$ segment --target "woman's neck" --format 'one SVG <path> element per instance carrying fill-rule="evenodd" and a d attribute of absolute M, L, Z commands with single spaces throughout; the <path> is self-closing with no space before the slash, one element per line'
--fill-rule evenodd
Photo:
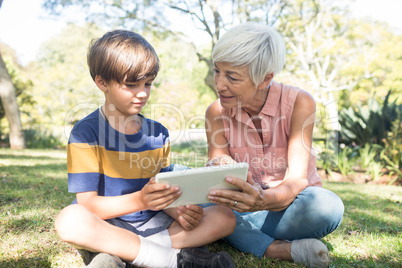
<path fill-rule="evenodd" d="M 247 106 L 243 107 L 243 110 L 248 113 L 250 117 L 252 117 L 256 116 L 260 113 L 263 108 L 265 104 L 269 93 L 270 87 L 269 85 L 268 87 L 263 89 L 264 90 L 257 90 L 257 92 L 252 102 L 250 102 Z"/>

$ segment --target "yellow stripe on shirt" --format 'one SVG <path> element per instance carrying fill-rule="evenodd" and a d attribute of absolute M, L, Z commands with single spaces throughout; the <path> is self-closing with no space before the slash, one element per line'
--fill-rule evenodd
<path fill-rule="evenodd" d="M 170 148 L 169 144 L 165 144 L 163 148 L 139 152 L 129 152 L 107 151 L 104 147 L 98 146 L 93 146 L 86 144 L 78 143 L 80 144 L 72 143 L 68 145 L 69 155 L 80 156 L 80 158 L 69 159 L 68 164 L 68 173 L 77 173 L 98 172 L 110 177 L 128 179 L 149 178 L 155 176 L 161 169 L 170 165 Z"/>
<path fill-rule="evenodd" d="M 86 143 L 70 143 L 67 147 L 67 165 L 68 173 L 88 173 L 95 172 L 95 173 L 99 172 L 99 157 L 98 146 L 90 145 Z"/>

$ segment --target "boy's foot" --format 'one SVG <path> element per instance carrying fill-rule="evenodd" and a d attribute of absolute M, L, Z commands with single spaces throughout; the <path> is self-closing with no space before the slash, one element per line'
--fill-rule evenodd
<path fill-rule="evenodd" d="M 181 249 L 179 254 L 177 254 L 177 267 L 180 268 L 235 268 L 235 264 L 232 258 L 229 254 L 225 252 L 211 253 L 204 249 L 198 248 L 185 248 Z"/>
<path fill-rule="evenodd" d="M 291 248 L 291 256 L 295 263 L 303 264 L 309 267 L 328 267 L 329 263 L 329 255 L 328 250 L 325 244 L 319 240 L 310 238 L 312 239 L 306 239 L 296 240 L 292 241 Z"/>
<path fill-rule="evenodd" d="M 86 267 L 97 268 L 122 268 L 126 267 L 125 263 L 119 258 L 116 256 L 105 253 L 95 253 L 85 250 L 78 250 L 83 259 L 84 263 Z"/>

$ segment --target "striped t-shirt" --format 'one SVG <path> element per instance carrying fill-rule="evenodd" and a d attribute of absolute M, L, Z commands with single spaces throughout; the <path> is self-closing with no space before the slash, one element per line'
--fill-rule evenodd
<path fill-rule="evenodd" d="M 104 119 L 98 109 L 83 119 L 76 123 L 70 135 L 67 151 L 68 177 L 69 192 L 75 193 L 91 191 L 97 191 L 99 196 L 117 196 L 140 191 L 150 178 L 161 172 L 168 171 L 170 160 L 170 148 L 168 131 L 163 125 L 140 115 L 143 120 L 141 129 L 137 134 L 127 135 L 114 130 Z M 158 212 L 148 210 L 129 214 L 119 217 L 127 221 L 144 221 Z"/>

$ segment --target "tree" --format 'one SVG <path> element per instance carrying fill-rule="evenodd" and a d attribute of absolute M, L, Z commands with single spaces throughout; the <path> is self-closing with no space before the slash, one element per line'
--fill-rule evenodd
<path fill-rule="evenodd" d="M 316 100 L 324 106 L 328 115 L 330 129 L 335 130 L 339 130 L 338 115 L 338 104 L 336 98 L 337 92 L 354 88 L 362 76 L 359 74 L 346 76 L 341 74 L 347 68 L 358 61 L 362 48 L 355 44 L 356 40 L 351 37 L 351 32 L 348 26 L 345 10 L 333 5 L 330 1 L 324 0 L 317 0 L 315 1 L 298 1 L 299 4 L 293 5 L 294 10 L 288 14 L 280 26 L 285 36 L 286 42 L 291 52 L 288 59 L 286 69 L 295 75 L 308 81 Z"/>
<path fill-rule="evenodd" d="M 7 119 L 9 123 L 9 133 L 10 147 L 13 149 L 21 149 L 26 148 L 26 144 L 23 130 L 21 122 L 19 110 L 16 98 L 15 90 L 9 74 L 2 56 L 0 51 L 0 96 L 5 112 Z M 0 9 L 2 4 L 3 0 L 0 0 Z"/>
<path fill-rule="evenodd" d="M 18 63 L 18 59 L 15 52 L 12 48 L 5 44 L 0 43 L 0 48 L 5 65 L 14 87 L 15 91 L 16 99 L 19 109 L 21 122 L 24 127 L 24 133 L 29 126 L 35 124 L 35 120 L 32 120 L 31 113 L 35 102 L 32 95 L 33 81 L 27 78 L 27 77 L 30 72 L 29 68 L 23 67 Z M 4 118 L 7 120 L 5 117 L 5 113 L 4 108 L 0 101 L 0 121 Z M 27 139 L 26 132 L 24 137 Z M 0 129 L 0 133 L 3 131 Z"/>
<path fill-rule="evenodd" d="M 375 23 L 371 21 L 361 21 L 357 22 L 351 21 L 350 23 L 353 28 L 353 34 L 350 38 L 361 40 L 357 45 L 364 56 L 361 56 L 360 64 L 354 64 L 344 71 L 349 74 L 359 75 L 367 78 L 359 81 L 353 91 L 344 91 L 342 95 L 342 100 L 345 107 L 353 106 L 356 101 L 366 104 L 374 95 L 383 100 L 391 89 L 392 93 L 390 100 L 397 98 L 397 103 L 402 104 L 402 71 L 402 35 L 392 32 L 386 24 L 382 23 Z"/>
<path fill-rule="evenodd" d="M 178 130 L 205 126 L 204 119 L 205 108 L 217 98 L 210 89 L 205 85 L 204 76 L 208 72 L 207 67 L 196 58 L 192 47 L 188 44 L 184 44 L 175 38 L 170 38 L 160 39 L 156 36 L 146 33 L 146 37 L 155 48 L 161 62 L 161 67 L 152 89 L 150 99 L 143 112 L 147 117 L 158 120 L 162 123 L 170 130 Z"/>
<path fill-rule="evenodd" d="M 340 7 L 329 0 L 239 0 L 235 1 L 221 0 L 197 0 L 130 1 L 126 0 L 114 1 L 104 0 L 100 1 L 88 0 L 47 0 L 45 6 L 55 14 L 59 14 L 65 7 L 75 6 L 84 7 L 88 18 L 114 26 L 118 25 L 137 30 L 153 30 L 159 37 L 174 36 L 191 44 L 199 60 L 207 64 L 208 70 L 205 79 L 205 84 L 216 94 L 213 78 L 213 69 L 211 57 L 211 53 L 213 46 L 225 29 L 233 25 L 247 21 L 257 21 L 275 27 L 284 35 L 288 45 L 288 59 L 285 67 L 292 75 L 305 83 L 307 91 L 310 88 L 318 103 L 324 106 L 323 110 L 329 114 L 329 127 L 338 130 L 337 114 L 340 97 L 358 85 L 364 85 L 367 80 L 372 80 L 374 84 L 380 81 L 384 85 L 395 84 L 397 89 L 400 80 L 395 63 L 398 53 L 389 53 L 385 55 L 392 63 L 388 66 L 394 70 L 393 75 L 383 75 L 387 80 L 382 80 L 374 76 L 378 73 L 385 72 L 383 58 L 378 58 L 377 67 L 367 68 L 373 65 L 374 54 L 378 54 L 378 50 L 367 44 L 371 42 L 364 34 L 359 36 L 355 22 L 350 20 L 347 16 L 347 6 Z M 197 46 L 195 41 L 185 34 L 185 26 L 191 24 L 194 32 L 205 37 L 209 42 L 207 46 Z M 389 44 L 389 50 L 399 52 L 399 47 Z M 367 91 L 372 89 L 363 88 Z"/>
<path fill-rule="evenodd" d="M 56 35 L 41 45 L 36 61 L 30 67 L 31 73 L 30 77 L 34 83 L 33 94 L 35 98 L 35 107 L 29 116 L 41 126 L 41 130 L 67 141 L 69 130 L 76 122 L 104 103 L 103 93 L 97 88 L 90 76 L 86 61 L 87 49 L 91 39 L 99 37 L 106 31 L 93 24 L 88 24 L 81 26 L 70 23 Z M 214 99 L 214 94 L 204 85 L 203 76 L 207 71 L 206 67 L 195 58 L 191 56 L 193 52 L 191 46 L 187 44 L 181 44 L 176 38 L 170 37 L 162 39 L 149 32 L 143 32 L 144 36 L 154 47 L 158 54 L 161 64 L 161 68 L 153 85 L 150 98 L 143 111 L 144 116 L 158 120 L 171 130 L 182 129 L 186 127 L 204 125 L 200 118 L 204 115 L 205 109 Z"/>
<path fill-rule="evenodd" d="M 35 87 L 33 88 L 36 104 L 35 109 L 31 112 L 31 117 L 35 119 L 41 127 L 41 131 L 45 131 L 67 142 L 69 129 L 79 120 L 101 105 L 103 98 L 101 91 L 97 89 L 91 78 L 87 67 L 86 58 L 88 46 L 92 38 L 99 37 L 104 31 L 91 24 L 80 26 L 69 24 L 58 34 L 43 43 L 40 48 L 35 62 L 30 67 L 32 71 L 30 78 L 34 81 Z"/>
<path fill-rule="evenodd" d="M 214 46 L 220 35 L 224 29 L 235 24 L 247 21 L 256 21 L 263 22 L 268 25 L 274 25 L 288 6 L 288 0 L 239 0 L 235 1 L 215 0 L 170 0 L 158 1 L 152 0 L 144 1 L 120 0 L 122 1 L 94 0 L 48 0 L 44 2 L 44 7 L 51 11 L 53 14 L 60 15 L 64 7 L 77 6 L 85 9 L 85 13 L 88 14 L 88 18 L 98 22 L 106 23 L 109 25 L 124 25 L 125 27 L 138 30 L 143 29 L 148 29 L 163 34 L 169 33 L 179 38 L 183 41 L 191 44 L 199 60 L 205 63 L 208 67 L 208 71 L 205 78 L 206 85 L 217 95 L 214 81 L 213 64 L 211 58 L 211 53 Z M 184 26 L 193 23 L 195 31 L 203 34 L 210 44 L 208 48 L 200 47 L 184 33 Z M 179 17 L 182 22 L 178 25 L 174 21 Z"/>
<path fill-rule="evenodd" d="M 219 38 L 222 31 L 236 23 L 240 23 L 248 21 L 254 21 L 263 22 L 268 25 L 273 25 L 278 21 L 279 17 L 288 5 L 286 1 L 279 0 L 259 1 L 251 1 L 247 0 L 231 1 L 207 0 L 205 1 L 169 1 L 165 4 L 171 9 L 185 15 L 190 16 L 196 28 L 205 32 L 209 36 L 211 45 L 208 52 L 208 56 L 204 56 L 202 52 L 198 50 L 193 41 L 192 43 L 197 55 L 198 59 L 206 63 L 209 70 L 205 78 L 205 82 L 214 92 L 217 96 L 214 79 L 213 63 L 210 57 L 212 50 Z M 225 14 L 226 10 L 231 12 Z"/>

